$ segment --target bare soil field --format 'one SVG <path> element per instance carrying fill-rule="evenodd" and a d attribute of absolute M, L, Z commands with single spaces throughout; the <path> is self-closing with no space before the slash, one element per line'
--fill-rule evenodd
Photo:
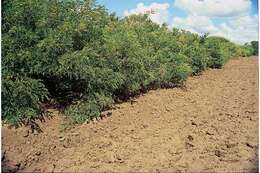
<path fill-rule="evenodd" d="M 127 172 L 247 172 L 258 172 L 258 57 L 231 59 L 223 69 L 211 69 L 198 76 L 190 77 L 186 83 L 187 89 L 178 88 L 153 90 L 137 98 L 135 102 L 128 102 L 116 105 L 115 109 L 111 110 L 112 116 L 96 121 L 78 126 L 70 130 L 62 131 L 62 117 L 57 110 L 51 110 L 54 116 L 40 124 L 42 133 L 32 132 L 25 127 L 16 129 L 10 128 L 6 125 L 2 125 L 2 169 L 23 172 Z"/>

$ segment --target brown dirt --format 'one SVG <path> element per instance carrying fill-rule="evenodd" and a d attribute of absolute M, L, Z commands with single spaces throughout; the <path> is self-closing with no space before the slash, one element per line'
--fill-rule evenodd
<path fill-rule="evenodd" d="M 66 132 L 61 131 L 62 116 L 58 116 L 57 110 L 51 110 L 55 116 L 40 125 L 42 133 L 28 133 L 27 128 L 9 129 L 5 124 L 2 128 L 2 153 L 6 153 L 2 159 L 3 169 L 18 169 L 22 171 L 67 172 L 100 172 L 104 171 L 113 172 L 211 172 L 253 172 L 258 170 L 258 58 L 242 58 L 231 60 L 222 70 L 208 70 L 201 75 L 189 78 L 187 82 L 187 91 L 180 88 L 153 90 L 140 97 L 132 104 L 128 102 L 118 105 L 116 109 L 112 110 L 112 116 L 89 124 L 84 124 Z"/>

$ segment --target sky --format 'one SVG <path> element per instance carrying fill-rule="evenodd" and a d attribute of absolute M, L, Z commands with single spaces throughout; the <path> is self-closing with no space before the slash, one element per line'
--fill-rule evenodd
<path fill-rule="evenodd" d="M 154 22 L 160 24 L 166 23 L 169 28 L 174 28 L 184 29 L 199 34 L 208 33 L 215 36 L 222 36 L 231 40 L 237 43 L 243 44 L 254 40 L 258 40 L 258 0 L 96 0 L 97 4 L 105 6 L 110 13 L 114 12 L 121 18 L 134 14 L 143 14 L 153 10 L 153 14 L 149 14 L 149 18 Z"/>

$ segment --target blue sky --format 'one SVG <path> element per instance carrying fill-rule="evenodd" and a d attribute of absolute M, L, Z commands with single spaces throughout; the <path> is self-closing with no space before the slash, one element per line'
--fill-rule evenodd
<path fill-rule="evenodd" d="M 107 8 L 109 12 L 116 12 L 117 16 L 123 17 L 135 14 L 142 14 L 150 10 L 155 10 L 157 14 L 151 14 L 150 16 L 151 20 L 159 24 L 166 23 L 168 24 L 169 28 L 175 27 L 188 30 L 199 34 L 208 32 L 212 35 L 224 36 L 238 43 L 244 43 L 253 40 L 258 40 L 258 0 L 123 0 L 96 0 L 97 4 L 103 5 Z"/>

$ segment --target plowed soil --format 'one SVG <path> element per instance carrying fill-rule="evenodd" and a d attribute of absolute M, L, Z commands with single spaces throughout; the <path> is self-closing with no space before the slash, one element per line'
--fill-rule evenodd
<path fill-rule="evenodd" d="M 231 172 L 257 172 L 258 168 L 258 57 L 240 58 L 231 60 L 223 69 L 208 70 L 199 76 L 189 77 L 185 89 L 178 88 L 153 90 L 137 98 L 135 102 L 127 102 L 116 105 L 116 109 L 111 110 L 112 116 L 86 124 L 81 125 L 67 131 L 61 131 L 62 115 L 56 110 L 51 110 L 54 116 L 40 124 L 43 133 L 33 133 L 25 127 L 15 129 L 2 125 L 2 170 L 16 170 L 34 172 L 111 172 Z"/>

